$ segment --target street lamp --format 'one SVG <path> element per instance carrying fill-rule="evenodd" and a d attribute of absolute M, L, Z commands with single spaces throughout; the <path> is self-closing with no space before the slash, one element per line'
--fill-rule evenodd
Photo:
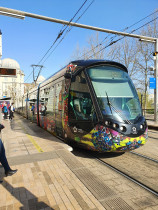
<path fill-rule="evenodd" d="M 153 66 L 149 66 L 148 68 L 151 73 L 152 76 L 155 76 L 155 70 L 156 70 Z"/>

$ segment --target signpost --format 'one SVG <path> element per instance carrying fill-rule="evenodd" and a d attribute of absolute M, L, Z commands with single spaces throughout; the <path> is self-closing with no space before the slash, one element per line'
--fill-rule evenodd
<path fill-rule="evenodd" d="M 152 89 L 156 89 L 156 78 L 149 78 L 149 88 Z"/>

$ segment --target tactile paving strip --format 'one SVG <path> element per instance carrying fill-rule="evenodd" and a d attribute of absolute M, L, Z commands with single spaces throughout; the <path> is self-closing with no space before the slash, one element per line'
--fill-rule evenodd
<path fill-rule="evenodd" d="M 101 201 L 102 205 L 107 209 L 111 208 L 109 209 L 124 210 L 133 210 L 133 208 L 126 203 L 122 198 L 118 197 L 116 198 L 110 199 L 106 201 Z"/>
<path fill-rule="evenodd" d="M 78 169 L 78 168 L 82 168 L 84 167 L 82 163 L 75 158 L 70 152 L 63 150 L 59 150 L 55 152 L 59 155 L 59 156 L 66 164 L 71 170 Z"/>
<path fill-rule="evenodd" d="M 128 205 L 122 198 L 118 198 L 116 193 L 101 180 L 96 176 L 87 168 L 80 162 L 75 158 L 72 155 L 72 154 L 64 150 L 58 150 L 57 153 L 60 157 L 65 163 L 73 172 L 80 180 L 102 204 L 105 208 L 106 209 L 112 209 L 123 210 L 127 209 L 128 210 L 132 210 L 133 208 Z"/>
<path fill-rule="evenodd" d="M 8 161 L 10 165 L 18 165 L 28 163 L 40 161 L 47 160 L 51 159 L 58 158 L 58 154 L 57 156 L 56 152 L 42 152 L 44 153 L 39 153 L 28 155 L 19 156 L 13 157 L 8 158 Z"/>
<path fill-rule="evenodd" d="M 115 195 L 117 194 L 106 185 L 96 176 L 88 169 L 86 168 L 82 168 L 84 169 L 79 169 L 75 171 L 74 172 L 79 179 L 82 180 L 82 181 L 86 187 L 90 190 L 95 197 L 99 200 Z"/>
<path fill-rule="evenodd" d="M 65 163 L 73 172 L 95 196 L 98 200 L 103 199 L 109 196 L 115 195 L 115 192 L 113 191 L 107 186 L 96 176 L 80 162 L 75 158 L 73 158 L 72 154 L 67 152 L 68 151 L 63 151 L 59 150 L 61 151 L 57 151 L 57 154 L 62 158 Z"/>

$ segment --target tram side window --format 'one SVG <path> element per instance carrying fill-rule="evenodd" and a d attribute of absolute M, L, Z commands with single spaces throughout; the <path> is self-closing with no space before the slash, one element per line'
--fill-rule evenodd
<path fill-rule="evenodd" d="M 46 116 L 47 112 L 48 97 L 50 92 L 50 88 L 48 87 L 40 90 L 39 99 L 39 114 L 42 116 Z"/>
<path fill-rule="evenodd" d="M 56 84 L 56 96 L 55 111 L 56 113 L 61 115 L 62 107 L 62 94 L 63 82 L 62 81 Z"/>
<path fill-rule="evenodd" d="M 54 116 L 55 104 L 55 85 L 51 84 L 50 86 L 45 88 L 44 93 L 45 91 L 45 100 L 46 110 L 46 114 L 48 118 Z"/>
<path fill-rule="evenodd" d="M 85 81 L 83 71 L 80 75 L 76 76 L 75 81 L 71 83 L 71 86 L 69 98 L 69 120 L 83 120 L 85 121 L 92 120 L 94 115 L 94 111 L 92 102 L 87 84 Z"/>
<path fill-rule="evenodd" d="M 28 103 L 28 107 L 27 105 L 28 111 L 27 109 L 28 114 L 28 118 L 32 120 L 32 121 L 36 121 L 37 111 L 37 91 L 36 91 L 29 93 L 28 98 L 29 98 Z"/>

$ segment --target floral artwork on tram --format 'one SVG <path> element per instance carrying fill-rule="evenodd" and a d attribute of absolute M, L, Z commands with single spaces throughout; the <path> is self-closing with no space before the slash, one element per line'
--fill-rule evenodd
<path fill-rule="evenodd" d="M 138 148 L 146 143 L 148 137 L 147 132 L 147 128 L 144 134 L 138 137 L 133 138 L 125 136 L 117 132 L 112 129 L 98 125 L 88 134 L 83 136 L 81 140 L 80 138 L 80 142 L 86 145 L 87 145 L 88 148 L 95 151 L 109 152 L 114 151 L 129 151 Z"/>

